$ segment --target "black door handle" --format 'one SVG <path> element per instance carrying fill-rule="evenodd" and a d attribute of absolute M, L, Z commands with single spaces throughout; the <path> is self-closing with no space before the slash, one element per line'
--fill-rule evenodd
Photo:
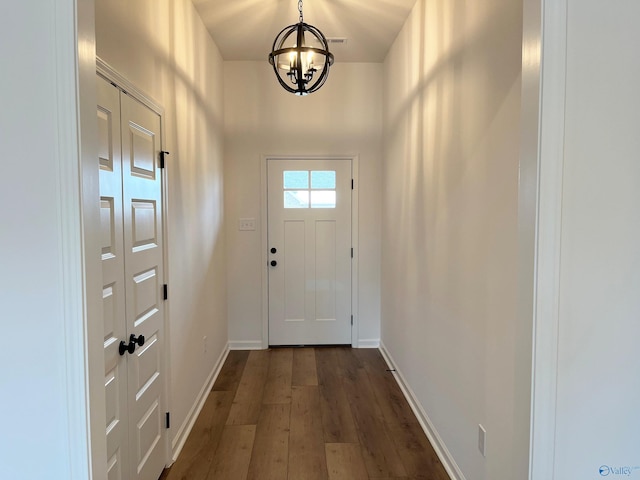
<path fill-rule="evenodd" d="M 274 267 L 277 265 L 277 261 L 273 260 L 270 263 L 271 266 Z"/>
<path fill-rule="evenodd" d="M 127 351 L 129 354 L 133 354 L 135 350 L 136 345 L 135 343 L 131 343 L 127 344 L 123 341 L 121 341 L 119 345 L 119 349 L 118 350 L 120 355 L 123 356 Z"/>
<path fill-rule="evenodd" d="M 123 341 L 120 342 L 118 351 L 121 356 L 128 352 L 129 354 L 133 354 L 136 348 L 136 345 L 143 346 L 145 342 L 145 337 L 141 334 L 138 338 L 134 334 L 130 334 L 129 343 L 127 344 Z"/>
<path fill-rule="evenodd" d="M 274 247 L 273 246 L 270 250 L 271 253 L 273 254 L 277 253 L 277 249 Z"/>

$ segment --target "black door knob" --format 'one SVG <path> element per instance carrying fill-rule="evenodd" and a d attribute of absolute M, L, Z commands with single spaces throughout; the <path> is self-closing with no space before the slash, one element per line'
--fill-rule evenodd
<path fill-rule="evenodd" d="M 277 261 L 273 260 L 270 263 L 271 266 L 274 267 L 277 265 Z"/>
<path fill-rule="evenodd" d="M 277 253 L 277 249 L 274 247 L 273 246 L 270 250 L 271 253 L 273 254 Z"/>
<path fill-rule="evenodd" d="M 118 350 L 120 355 L 123 356 L 127 351 L 129 354 L 133 354 L 135 350 L 136 345 L 135 343 L 131 343 L 127 344 L 123 341 L 121 341 L 119 345 L 119 349 Z"/>
<path fill-rule="evenodd" d="M 145 342 L 145 336 L 141 335 L 137 337 L 133 334 L 131 334 L 129 340 L 128 344 L 123 341 L 120 342 L 118 351 L 121 356 L 128 352 L 129 354 L 133 354 L 135 350 L 137 345 L 139 346 L 143 346 Z"/>

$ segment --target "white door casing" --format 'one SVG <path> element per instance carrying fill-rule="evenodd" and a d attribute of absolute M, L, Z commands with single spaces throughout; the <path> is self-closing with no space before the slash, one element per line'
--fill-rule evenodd
<path fill-rule="evenodd" d="M 98 116 L 100 124 L 101 156 L 101 193 L 103 244 L 114 245 L 115 256 L 103 248 L 105 309 L 105 382 L 107 399 L 108 470 L 110 479 L 156 480 L 164 467 L 165 442 L 164 411 L 162 398 L 164 377 L 162 368 L 164 313 L 162 292 L 164 274 L 163 270 L 162 185 L 159 161 L 161 146 L 159 115 L 99 77 L 99 99 Z M 135 342 L 135 349 L 122 355 L 119 348 L 121 341 L 130 346 Z M 102 161 L 103 151 L 108 151 L 112 162 Z"/>
<path fill-rule="evenodd" d="M 352 165 L 350 160 L 319 160 L 268 159 L 267 164 L 268 226 L 268 255 L 269 345 L 292 345 L 351 344 L 351 215 Z"/>

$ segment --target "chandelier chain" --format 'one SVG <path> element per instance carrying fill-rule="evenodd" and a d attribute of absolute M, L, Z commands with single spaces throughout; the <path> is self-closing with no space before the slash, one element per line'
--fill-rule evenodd
<path fill-rule="evenodd" d="M 298 2 L 299 18 L 299 22 L 302 23 L 303 23 L 303 0 L 299 0 Z"/>

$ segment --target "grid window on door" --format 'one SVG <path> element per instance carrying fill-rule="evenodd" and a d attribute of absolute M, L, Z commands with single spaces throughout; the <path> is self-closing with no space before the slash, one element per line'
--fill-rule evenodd
<path fill-rule="evenodd" d="M 336 208 L 336 171 L 297 171 L 284 171 L 283 176 L 284 202 L 284 208 Z"/>

